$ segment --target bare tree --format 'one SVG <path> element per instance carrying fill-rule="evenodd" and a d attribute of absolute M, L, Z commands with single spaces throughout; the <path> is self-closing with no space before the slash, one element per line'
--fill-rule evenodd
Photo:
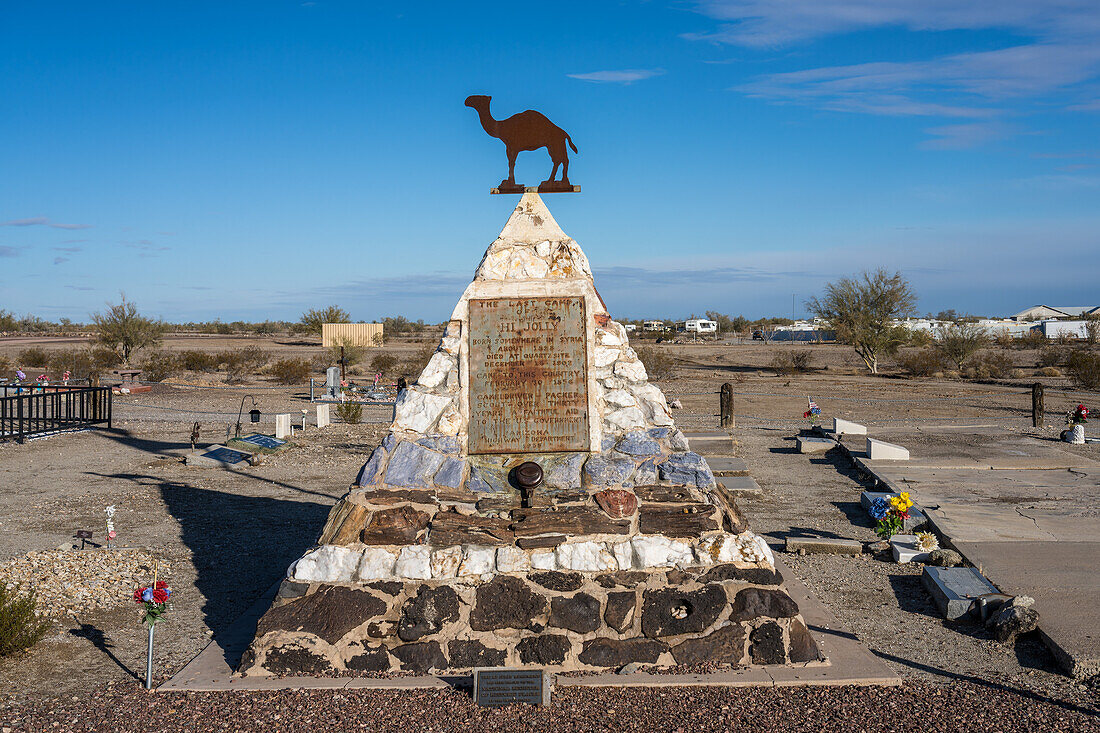
<path fill-rule="evenodd" d="M 137 350 L 159 344 L 167 326 L 161 321 L 141 316 L 134 304 L 126 299 L 125 294 L 121 293 L 121 302 L 117 304 L 107 303 L 108 310 L 102 313 L 92 314 L 92 320 L 97 332 L 97 342 L 117 352 L 125 364 L 129 364 L 131 356 Z"/>
<path fill-rule="evenodd" d="M 963 365 L 970 357 L 989 344 L 990 339 L 983 328 L 974 324 L 961 322 L 949 325 L 939 330 L 935 336 L 936 344 L 936 349 L 943 357 L 954 364 L 957 370 L 961 370 Z"/>
<path fill-rule="evenodd" d="M 807 309 L 827 322 L 836 333 L 837 340 L 852 345 L 872 374 L 877 374 L 880 356 L 893 354 L 908 339 L 908 329 L 895 324 L 895 319 L 902 318 L 914 312 L 917 298 L 906 280 L 897 271 L 892 275 L 880 268 L 872 273 L 865 272 L 855 278 L 843 278 L 827 285 L 821 299 L 814 297 L 805 302 Z"/>
<path fill-rule="evenodd" d="M 308 311 L 301 316 L 300 323 L 304 330 L 310 333 L 320 335 L 322 331 L 322 325 L 325 323 L 350 323 L 350 317 L 348 313 L 336 305 L 332 305 L 322 309 L 312 309 Z"/>

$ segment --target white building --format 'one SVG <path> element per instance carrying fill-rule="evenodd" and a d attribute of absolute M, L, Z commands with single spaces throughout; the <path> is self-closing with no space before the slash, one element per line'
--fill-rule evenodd
<path fill-rule="evenodd" d="M 1100 315 L 1100 306 L 1060 306 L 1036 305 L 1012 316 L 1012 320 L 1021 321 L 1040 321 L 1049 319 L 1080 318 L 1085 315 Z"/>

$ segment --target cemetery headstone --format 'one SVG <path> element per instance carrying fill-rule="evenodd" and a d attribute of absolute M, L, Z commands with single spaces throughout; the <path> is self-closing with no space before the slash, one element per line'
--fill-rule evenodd
<path fill-rule="evenodd" d="M 291 415 L 288 413 L 284 414 L 277 414 L 275 417 L 275 437 L 279 439 L 288 438 L 291 434 Z"/>
<path fill-rule="evenodd" d="M 333 366 L 326 369 L 326 380 L 325 384 L 326 390 L 326 398 L 333 400 L 340 400 L 341 391 L 340 368 Z"/>
<path fill-rule="evenodd" d="M 316 424 L 318 428 L 323 428 L 330 425 L 330 404 L 321 403 L 316 405 Z"/>

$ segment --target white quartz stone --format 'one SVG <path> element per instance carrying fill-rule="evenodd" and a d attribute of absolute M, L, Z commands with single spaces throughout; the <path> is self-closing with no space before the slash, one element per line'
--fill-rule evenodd
<path fill-rule="evenodd" d="M 452 578 L 456 577 L 463 557 L 463 548 L 460 546 L 453 546 L 431 552 L 431 574 L 433 578 Z"/>
<path fill-rule="evenodd" d="M 535 245 L 535 252 L 538 257 L 546 259 L 550 255 L 551 247 L 550 243 L 547 239 L 543 241 L 539 242 Z"/>
<path fill-rule="evenodd" d="M 647 376 L 645 368 L 640 360 L 632 361 L 622 360 L 615 364 L 614 369 L 615 374 L 629 381 L 636 382 L 641 382 L 646 380 Z"/>
<path fill-rule="evenodd" d="M 637 400 L 631 393 L 621 389 L 613 389 L 606 392 L 603 397 L 604 401 L 609 404 L 618 407 L 632 407 L 637 405 Z"/>
<path fill-rule="evenodd" d="M 645 417 L 653 426 L 670 426 L 674 424 L 670 411 L 664 396 L 660 389 L 651 383 L 646 382 L 632 386 L 631 391 L 636 397 Z"/>
<path fill-rule="evenodd" d="M 395 407 L 395 416 L 392 430 L 409 430 L 423 434 L 427 433 L 446 409 L 453 404 L 454 398 L 448 395 L 435 395 L 420 391 L 415 387 L 410 387 L 402 392 Z"/>
<path fill-rule="evenodd" d="M 626 385 L 626 381 L 618 377 L 610 376 L 600 380 L 598 383 L 608 390 L 623 389 Z"/>
<path fill-rule="evenodd" d="M 633 569 L 633 562 L 634 558 L 632 545 L 630 541 L 616 543 L 610 543 L 608 547 L 615 559 L 619 570 L 624 571 Z"/>
<path fill-rule="evenodd" d="M 510 572 L 526 572 L 532 569 L 531 558 L 525 551 L 517 547 L 508 546 L 497 547 L 495 560 L 497 572 L 505 573 Z"/>
<path fill-rule="evenodd" d="M 330 545 L 322 545 L 299 559 L 293 567 L 294 579 L 309 582 L 350 582 L 353 578 L 361 560 L 361 551 Z"/>
<path fill-rule="evenodd" d="M 697 561 L 701 564 L 709 565 L 719 563 L 726 563 L 741 559 L 741 554 L 734 535 L 724 533 L 717 535 L 703 538 L 697 544 L 695 551 Z"/>
<path fill-rule="evenodd" d="M 397 554 L 381 548 L 369 547 L 363 551 L 361 560 L 357 569 L 356 578 L 361 581 L 378 580 L 393 577 L 393 573 Z"/>
<path fill-rule="evenodd" d="M 454 336 L 444 336 L 441 341 L 440 348 L 444 352 L 453 356 L 457 356 L 461 341 L 460 336 L 456 335 Z"/>
<path fill-rule="evenodd" d="M 457 368 L 453 368 L 447 373 L 446 386 L 448 393 L 453 394 L 457 394 L 461 386 L 459 372 Z"/>
<path fill-rule="evenodd" d="M 669 444 L 671 449 L 675 451 L 685 451 L 689 450 L 689 443 L 683 433 L 678 429 L 673 431 L 669 438 Z"/>
<path fill-rule="evenodd" d="M 633 407 L 628 407 L 608 412 L 605 416 L 605 422 L 609 424 L 614 431 L 626 431 L 634 429 L 646 427 L 646 422 L 644 414 L 637 406 Z"/>
<path fill-rule="evenodd" d="M 617 334 L 607 330 L 601 329 L 596 330 L 597 343 L 601 345 L 612 346 L 620 346 L 623 344 L 623 340 Z"/>
<path fill-rule="evenodd" d="M 690 565 L 694 558 L 691 548 L 687 543 L 671 540 L 661 535 L 639 535 L 631 540 L 632 547 L 634 554 L 634 565 L 639 568 L 679 566 Z"/>
<path fill-rule="evenodd" d="M 532 551 L 531 556 L 531 564 L 533 569 L 538 570 L 553 570 L 557 568 L 555 551 L 551 549 L 541 549 Z"/>
<path fill-rule="evenodd" d="M 440 417 L 436 432 L 443 435 L 457 435 L 461 429 L 462 425 L 462 421 L 461 414 L 453 403 Z"/>
<path fill-rule="evenodd" d="M 611 552 L 606 549 L 602 543 L 594 542 L 563 543 L 556 550 L 556 559 L 559 568 L 584 572 L 613 571 L 618 570 L 618 564 Z"/>
<path fill-rule="evenodd" d="M 459 577 L 478 576 L 492 572 L 495 568 L 495 558 L 496 552 L 495 548 L 470 545 L 465 547 L 464 556 L 458 570 Z"/>
<path fill-rule="evenodd" d="M 608 366 L 616 362 L 621 355 L 621 351 L 618 347 L 601 346 L 597 345 L 595 349 L 594 358 L 594 366 L 598 368 Z"/>
<path fill-rule="evenodd" d="M 395 573 L 397 577 L 412 579 L 428 579 L 432 577 L 431 568 L 431 551 L 427 545 L 403 546 L 396 562 Z"/>
<path fill-rule="evenodd" d="M 455 365 L 455 359 L 444 351 L 437 351 L 433 355 L 417 380 L 418 385 L 431 389 L 435 388 L 444 383 L 448 374 Z"/>

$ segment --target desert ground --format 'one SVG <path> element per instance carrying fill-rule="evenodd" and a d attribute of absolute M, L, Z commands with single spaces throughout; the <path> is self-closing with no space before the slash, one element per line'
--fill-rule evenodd
<path fill-rule="evenodd" d="M 478 710 L 462 692 L 346 692 L 156 695 L 144 693 L 145 634 L 126 582 L 150 574 L 152 559 L 173 588 L 173 611 L 157 629 L 155 667 L 158 681 L 172 676 L 271 586 L 316 539 L 331 505 L 343 494 L 390 421 L 388 405 L 367 405 L 361 423 L 300 430 L 291 449 L 257 465 L 232 471 L 184 466 L 193 422 L 200 422 L 200 446 L 223 441 L 245 395 L 254 395 L 263 414 L 260 432 L 273 432 L 274 414 L 309 409 L 308 388 L 282 385 L 259 373 L 233 385 L 220 372 L 174 374 L 148 393 L 115 396 L 113 427 L 0 445 L 0 578 L 20 577 L 40 586 L 39 604 L 53 622 L 45 638 L 28 652 L 0 660 L 0 725 L 5 730 L 127 730 L 139 718 L 155 721 L 143 730 L 200 730 L 217 718 L 222 730 L 261 724 L 273 730 L 314 730 L 331 710 L 350 728 L 449 730 L 517 726 L 532 730 L 659 729 L 907 730 L 911 729 L 1100 730 L 1097 680 L 1076 682 L 1063 675 L 1035 633 L 1005 648 L 977 623 L 943 621 L 919 583 L 920 566 L 898 566 L 879 553 L 856 557 L 783 555 L 784 562 L 868 647 L 906 680 L 901 689 L 564 690 L 547 709 Z M 827 417 L 845 417 L 872 426 L 990 425 L 1011 433 L 1056 437 L 1061 415 L 1079 402 L 1095 404 L 1098 395 L 1075 391 L 1063 377 L 1040 377 L 1037 351 L 1009 350 L 1018 378 L 978 381 L 942 378 L 905 378 L 888 362 L 884 375 L 870 376 L 848 346 L 712 342 L 656 345 L 674 364 L 658 385 L 683 406 L 672 414 L 684 431 L 718 429 L 718 390 L 724 381 L 734 386 L 736 423 L 730 434 L 764 493 L 739 500 L 754 529 L 781 551 L 786 535 L 801 530 L 870 542 L 876 538 L 858 504 L 861 478 L 844 460 L 800 455 L 793 448 L 809 395 Z M 116 505 L 117 547 L 138 549 L 79 581 L 46 579 L 78 553 L 56 551 L 80 529 L 91 529 L 100 543 L 106 505 Z M 307 340 L 274 337 L 172 336 L 164 343 L 165 350 L 221 350 L 256 344 L 276 357 L 314 357 L 322 349 Z M 0 355 L 14 360 L 27 347 L 74 348 L 78 340 L 0 338 Z M 779 374 L 769 366 L 777 353 L 792 349 L 812 351 L 812 366 L 805 373 Z M 371 356 L 384 351 L 407 363 L 431 338 L 368 349 L 359 379 L 369 383 Z M 1031 429 L 1030 384 L 1044 382 L 1049 428 Z M 81 582 L 94 586 L 82 608 L 63 600 Z M 43 553 L 35 570 L 26 570 L 27 553 Z"/>

